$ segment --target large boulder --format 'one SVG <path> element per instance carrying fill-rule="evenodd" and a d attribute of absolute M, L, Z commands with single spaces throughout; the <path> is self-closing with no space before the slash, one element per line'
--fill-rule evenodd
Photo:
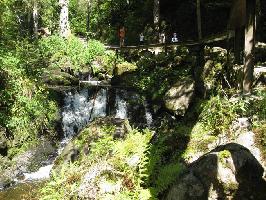
<path fill-rule="evenodd" d="M 167 109 L 174 113 L 174 114 L 183 116 L 191 103 L 193 98 L 195 86 L 194 80 L 191 78 L 189 77 L 184 80 L 180 80 L 175 83 L 166 94 L 164 98 L 165 106 Z"/>
<path fill-rule="evenodd" d="M 104 134 L 101 129 L 102 128 L 109 125 L 109 126 L 113 125 L 115 128 L 112 134 L 113 139 L 118 139 L 125 138 L 128 133 L 132 130 L 130 125 L 129 124 L 128 120 L 121 119 L 113 117 L 104 117 L 106 118 L 101 118 L 97 119 L 94 121 L 87 127 L 82 131 L 67 144 L 62 151 L 62 152 L 56 159 L 54 163 L 55 163 L 54 169 L 58 168 L 63 163 L 70 163 L 76 161 L 80 158 L 85 155 L 85 156 L 89 154 L 90 152 L 90 145 L 94 142 L 98 141 L 99 138 Z"/>
<path fill-rule="evenodd" d="M 5 132 L 6 132 L 5 128 L 4 128 L 0 126 L 0 155 L 5 156 L 7 156 L 8 145 L 7 144 L 7 140 L 5 136 L 6 135 Z"/>
<path fill-rule="evenodd" d="M 114 74 L 115 76 L 119 76 L 126 72 L 131 72 L 136 70 L 137 68 L 137 66 L 131 63 L 127 62 L 121 62 L 123 63 L 118 63 L 114 69 Z"/>
<path fill-rule="evenodd" d="M 260 84 L 262 85 L 266 85 L 266 67 L 264 66 L 259 66 L 261 67 L 256 67 L 254 70 L 254 74 L 255 84 L 260 85 Z"/>
<path fill-rule="evenodd" d="M 70 74 L 60 70 L 61 69 L 49 69 L 49 72 L 48 70 L 44 73 L 42 78 L 44 83 L 47 83 L 49 85 L 61 85 L 65 86 L 76 85 L 79 83 L 79 79 L 76 77 Z"/>
<path fill-rule="evenodd" d="M 218 147 L 191 164 L 186 172 L 177 179 L 175 184 L 171 186 L 164 199 L 169 200 L 197 200 L 238 199 L 247 200 L 251 199 L 262 200 L 266 199 L 266 195 L 265 191 L 266 185 L 266 181 L 262 178 L 264 170 L 256 158 L 251 153 L 248 149 L 241 145 L 234 143 L 230 143 Z"/>

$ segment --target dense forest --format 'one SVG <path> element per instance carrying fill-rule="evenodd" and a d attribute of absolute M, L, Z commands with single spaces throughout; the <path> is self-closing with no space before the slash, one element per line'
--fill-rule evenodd
<path fill-rule="evenodd" d="M 112 0 L 0 0 L 0 200 L 72 200 L 76 199 L 123 200 L 157 200 L 266 200 L 266 6 L 263 0 Z"/>

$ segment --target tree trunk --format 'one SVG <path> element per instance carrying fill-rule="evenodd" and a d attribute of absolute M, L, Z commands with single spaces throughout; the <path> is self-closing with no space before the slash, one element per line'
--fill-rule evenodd
<path fill-rule="evenodd" d="M 36 0 L 34 0 L 33 5 L 33 14 L 32 12 L 33 16 L 33 31 L 36 39 L 38 36 L 38 14 L 39 16 L 38 11 L 38 4 Z"/>
<path fill-rule="evenodd" d="M 201 5 L 200 0 L 197 0 L 197 23 L 198 35 L 198 39 L 201 40 L 202 38 L 202 32 L 201 17 Z"/>
<path fill-rule="evenodd" d="M 244 28 L 240 27 L 242 28 L 236 28 L 235 31 L 234 49 L 235 62 L 236 64 L 240 64 L 242 63 L 241 52 L 243 49 L 244 40 L 243 38 Z"/>
<path fill-rule="evenodd" d="M 61 8 L 60 17 L 59 27 L 60 31 L 60 36 L 66 38 L 70 35 L 70 30 L 68 14 L 68 8 L 69 0 L 59 0 L 59 4 Z"/>
<path fill-rule="evenodd" d="M 159 30 L 160 14 L 160 0 L 154 0 L 154 7 L 153 11 L 154 23 L 155 29 L 156 39 L 159 39 Z"/>
<path fill-rule="evenodd" d="M 87 22 L 86 26 L 87 24 L 86 28 L 87 36 L 87 40 L 89 38 L 90 26 L 90 16 L 91 4 L 91 0 L 88 0 L 87 5 Z"/>
<path fill-rule="evenodd" d="M 243 80 L 243 93 L 246 94 L 251 92 L 253 82 L 254 62 L 254 57 L 255 37 L 255 17 L 256 1 L 254 0 L 247 0 L 246 3 L 246 18 L 245 37 L 245 59 L 243 75 L 244 75 Z"/>

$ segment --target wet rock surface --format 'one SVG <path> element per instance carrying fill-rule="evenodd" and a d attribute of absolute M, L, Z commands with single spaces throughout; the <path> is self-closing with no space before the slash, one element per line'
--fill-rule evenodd
<path fill-rule="evenodd" d="M 42 166 L 44 166 L 48 164 L 49 160 L 52 160 L 56 155 L 56 149 L 54 145 L 50 142 L 46 141 L 42 141 L 38 146 L 36 146 L 29 150 L 23 153 L 18 155 L 11 160 L 10 161 L 7 157 L 5 163 L 8 163 L 9 165 L 0 169 L 0 190 L 7 188 L 16 183 L 25 179 L 25 177 L 24 173 L 32 172 L 36 171 Z"/>

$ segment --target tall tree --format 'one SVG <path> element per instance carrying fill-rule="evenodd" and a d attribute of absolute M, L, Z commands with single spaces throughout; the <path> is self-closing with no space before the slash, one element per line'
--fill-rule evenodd
<path fill-rule="evenodd" d="M 235 63 L 240 64 L 242 59 L 241 58 L 241 51 L 243 50 L 244 42 L 244 32 L 246 21 L 245 17 L 246 15 L 246 0 L 234 0 L 232 5 L 231 8 L 230 16 L 228 24 L 228 30 L 232 30 L 235 32 L 234 45 L 234 49 Z"/>
<path fill-rule="evenodd" d="M 33 29 L 35 37 L 37 38 L 38 34 L 38 21 L 39 15 L 38 8 L 38 4 L 37 0 L 33 0 L 33 14 L 32 12 L 33 18 Z"/>
<path fill-rule="evenodd" d="M 90 30 L 90 19 L 91 5 L 91 0 L 88 0 L 87 5 L 87 25 L 86 23 L 87 27 L 86 25 L 87 38 L 88 38 Z"/>
<path fill-rule="evenodd" d="M 60 36 L 67 38 L 70 34 L 69 16 L 68 10 L 69 0 L 59 0 L 59 4 L 61 8 L 60 15 L 60 19 L 59 26 Z"/>
<path fill-rule="evenodd" d="M 154 22 L 155 30 L 157 38 L 159 37 L 159 30 L 160 14 L 160 0 L 154 0 L 154 5 L 153 12 Z"/>
<path fill-rule="evenodd" d="M 197 0 L 197 21 L 198 35 L 198 39 L 201 40 L 202 38 L 202 32 L 201 17 L 201 5 L 200 0 Z"/>
<path fill-rule="evenodd" d="M 253 80 L 254 64 L 254 60 L 255 34 L 255 16 L 256 4 L 256 0 L 246 0 L 246 17 L 245 36 L 245 59 L 243 75 L 243 93 L 250 93 L 252 88 Z"/>

